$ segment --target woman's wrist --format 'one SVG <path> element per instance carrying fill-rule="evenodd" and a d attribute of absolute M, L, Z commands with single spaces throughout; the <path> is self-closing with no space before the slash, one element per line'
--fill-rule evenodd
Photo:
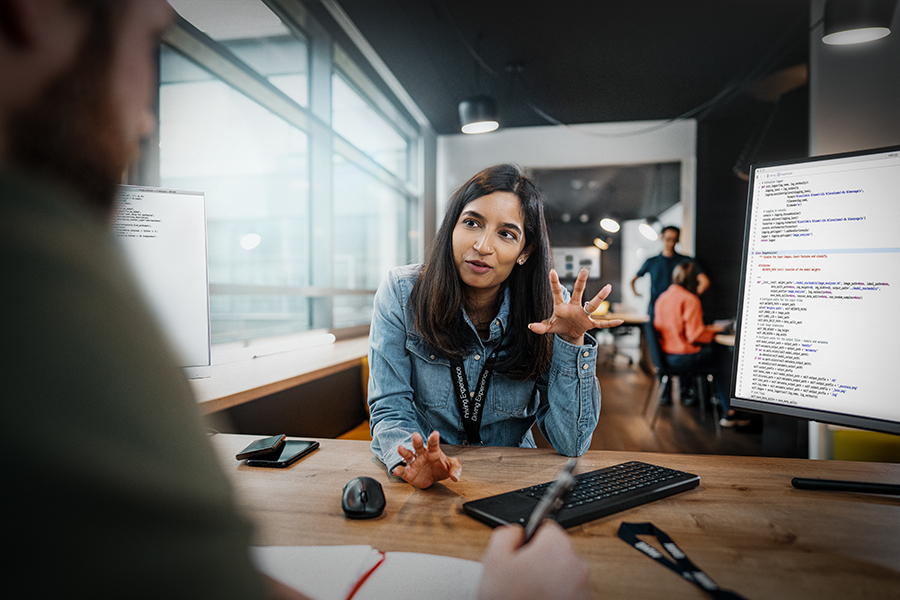
<path fill-rule="evenodd" d="M 559 333 L 556 334 L 564 341 L 570 344 L 578 346 L 584 346 L 584 334 L 574 339 Z"/>

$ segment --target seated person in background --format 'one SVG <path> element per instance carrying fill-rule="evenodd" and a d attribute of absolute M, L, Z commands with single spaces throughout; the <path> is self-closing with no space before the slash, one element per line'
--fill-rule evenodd
<path fill-rule="evenodd" d="M 692 260 L 690 256 L 682 255 L 675 250 L 680 238 L 680 228 L 670 225 L 663 228 L 660 234 L 660 240 L 663 246 L 661 253 L 646 260 L 630 282 L 632 291 L 637 297 L 641 296 L 636 287 L 637 280 L 649 273 L 651 280 L 651 285 L 648 309 L 648 315 L 653 319 L 655 302 L 660 295 L 671 286 L 673 269 L 681 263 Z M 694 293 L 700 296 L 709 288 L 710 282 L 698 263 L 694 261 L 697 280 L 697 288 Z M 694 404 L 695 399 L 694 392 L 691 382 L 680 381 L 682 403 L 686 405 Z M 666 401 L 671 403 L 671 386 L 666 391 Z"/>
<path fill-rule="evenodd" d="M 5 352 L 2 359 L 4 424 L 2 451 L 7 460 L 0 503 L 5 519 L 3 541 L 14 549 L 1 563 L 5 586 L 35 598 L 305 598 L 300 593 L 260 576 L 249 559 L 251 525 L 239 514 L 230 485 L 206 437 L 191 390 L 127 270 L 110 228 L 117 183 L 153 125 L 151 106 L 157 94 L 158 39 L 175 16 L 165 0 L 0 0 L 0 211 L 0 262 L 4 291 L 0 296 Z M 480 598 L 545 598 L 559 590 L 564 598 L 590 598 L 587 566 L 574 552 L 567 534 L 556 523 L 546 523 L 523 549 L 521 526 L 497 528 L 485 553 Z"/>
<path fill-rule="evenodd" d="M 712 343 L 715 335 L 726 330 L 724 325 L 704 325 L 701 301 L 695 292 L 698 284 L 696 268 L 693 262 L 686 261 L 673 268 L 672 285 L 656 300 L 653 324 L 660 334 L 662 350 L 669 365 L 676 369 L 708 370 L 714 376 L 717 394 L 723 411 L 722 426 L 746 425 L 750 422 L 738 417 L 730 408 L 730 389 L 731 363 L 729 350 Z"/>
<path fill-rule="evenodd" d="M 545 437 L 561 455 L 579 456 L 588 449 L 600 410 L 600 391 L 596 373 L 597 343 L 586 331 L 621 324 L 622 320 L 593 321 L 590 315 L 611 291 L 608 285 L 582 307 L 587 270 L 579 272 L 570 299 L 551 266 L 551 254 L 541 197 L 535 185 L 514 165 L 499 165 L 480 171 L 454 193 L 431 251 L 431 263 L 394 268 L 376 293 L 370 336 L 368 401 L 370 408 L 373 451 L 392 473 L 421 489 L 443 479 L 460 480 L 460 460 L 445 456 L 439 443 L 535 447 L 531 429 L 536 421 Z"/>

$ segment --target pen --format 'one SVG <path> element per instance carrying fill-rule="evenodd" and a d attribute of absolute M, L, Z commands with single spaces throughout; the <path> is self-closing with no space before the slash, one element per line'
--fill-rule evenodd
<path fill-rule="evenodd" d="M 837 491 L 895 495 L 900 495 L 900 485 L 892 484 L 849 481 L 824 479 L 813 479 L 794 477 L 791 482 L 793 486 L 797 489 L 828 491 Z"/>
<path fill-rule="evenodd" d="M 575 482 L 572 472 L 578 460 L 572 457 L 566 464 L 556 479 L 550 486 L 532 512 L 526 525 L 523 544 L 528 543 L 543 521 L 559 509 L 566 494 Z"/>

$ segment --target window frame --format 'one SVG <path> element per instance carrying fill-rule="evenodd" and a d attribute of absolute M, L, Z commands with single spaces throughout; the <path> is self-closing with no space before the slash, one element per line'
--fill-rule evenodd
<path fill-rule="evenodd" d="M 338 154 L 401 195 L 406 204 L 407 241 L 397 240 L 399 250 L 409 262 L 423 255 L 424 237 L 421 233 L 421 217 L 424 204 L 422 146 L 426 133 L 422 125 L 403 115 L 403 102 L 391 98 L 380 89 L 298 1 L 261 0 L 283 22 L 290 32 L 308 45 L 308 106 L 301 106 L 262 75 L 248 66 L 225 46 L 179 16 L 163 37 L 163 45 L 210 72 L 215 77 L 284 121 L 306 133 L 309 139 L 311 219 L 317 225 L 309 229 L 312 248 L 311 286 L 259 286 L 210 283 L 210 296 L 222 294 L 275 294 L 307 297 L 316 308 L 311 310 L 310 331 L 331 331 L 338 339 L 367 334 L 368 324 L 334 329 L 334 296 L 374 295 L 376 289 L 342 289 L 333 286 L 333 249 L 335 242 L 333 207 L 333 156 Z M 408 141 L 405 180 L 392 173 L 331 128 L 331 77 L 337 71 L 366 102 Z M 144 145 L 141 160 L 128 174 L 129 183 L 160 186 L 159 127 Z M 224 341 L 213 345 L 229 345 L 235 341 Z M 295 337 L 303 334 L 289 334 L 285 337 Z"/>

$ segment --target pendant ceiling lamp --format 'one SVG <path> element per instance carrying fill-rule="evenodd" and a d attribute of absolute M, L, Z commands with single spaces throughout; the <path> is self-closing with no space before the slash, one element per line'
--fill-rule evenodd
<path fill-rule="evenodd" d="M 823 42 L 832 45 L 842 45 L 862 43 L 879 39 L 889 35 L 897 0 L 827 0 L 824 11 L 824 31 Z"/>
<path fill-rule="evenodd" d="M 496 102 L 492 97 L 485 95 L 476 95 L 460 102 L 459 107 L 459 112 L 462 133 L 473 134 L 484 133 L 496 130 L 499 126 L 497 119 L 497 107 Z"/>

